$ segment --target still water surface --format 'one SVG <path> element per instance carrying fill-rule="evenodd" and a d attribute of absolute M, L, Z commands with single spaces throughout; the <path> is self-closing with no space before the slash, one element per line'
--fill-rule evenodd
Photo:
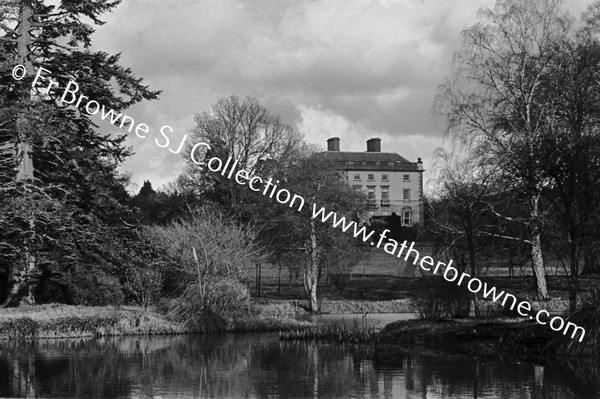
<path fill-rule="evenodd" d="M 418 318 L 418 313 L 368 313 L 364 314 L 358 313 L 351 313 L 347 314 L 334 314 L 312 315 L 304 315 L 301 318 L 321 324 L 325 324 L 336 325 L 341 327 L 345 327 L 349 329 L 360 328 L 372 328 L 379 330 L 389 323 L 402 320 L 414 319 Z"/>
<path fill-rule="evenodd" d="M 566 368 L 564 363 L 540 365 L 426 354 L 413 351 L 400 356 L 394 366 L 371 361 L 365 352 L 347 345 L 307 342 L 282 342 L 275 333 L 248 334 L 190 335 L 155 337 L 122 337 L 94 339 L 42 341 L 35 343 L 0 342 L 0 397 L 44 397 L 99 398 L 128 397 L 167 398 L 207 397 L 214 398 L 545 398 L 592 398 L 597 397 L 586 374 L 579 369 Z"/>

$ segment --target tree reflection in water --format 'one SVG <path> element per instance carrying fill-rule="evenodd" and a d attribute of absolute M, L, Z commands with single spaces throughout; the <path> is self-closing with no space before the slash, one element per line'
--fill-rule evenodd
<path fill-rule="evenodd" d="M 158 337 L 124 337 L 97 339 L 42 341 L 35 343 L 0 342 L 0 397 L 79 397 L 92 398 L 144 396 L 153 397 L 236 397 L 327 398 L 336 397 L 411 398 L 553 398 L 598 397 L 598 368 L 592 369 L 585 363 L 558 363 L 543 366 L 428 354 L 410 351 L 397 356 L 394 364 L 375 363 L 368 359 L 368 350 L 360 350 L 352 346 L 322 343 L 279 341 L 276 334 L 227 334 L 223 335 L 189 335 Z M 588 377 L 595 370 L 595 377 Z"/>

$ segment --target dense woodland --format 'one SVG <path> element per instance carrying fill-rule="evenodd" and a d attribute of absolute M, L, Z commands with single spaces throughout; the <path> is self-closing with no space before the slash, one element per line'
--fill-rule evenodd
<path fill-rule="evenodd" d="M 308 309 L 317 313 L 319 285 L 325 276 L 345 276 L 364 253 L 364 243 L 311 218 L 309 206 L 300 213 L 219 175 L 201 168 L 186 156 L 187 167 L 175 181 L 157 190 L 149 181 L 133 196 L 126 191 L 130 182 L 120 173 L 119 166 L 133 152 L 124 143 L 125 136 L 101 130 L 87 114 L 56 99 L 69 80 L 76 80 L 84 93 L 119 112 L 141 101 L 155 100 L 161 94 L 119 64 L 119 55 L 90 50 L 94 24 L 101 24 L 101 15 L 117 6 L 119 1 L 96 0 L 60 1 L 58 7 L 39 0 L 4 1 L 0 7 L 0 179 L 0 301 L 7 306 L 55 302 L 90 305 L 135 304 L 145 308 L 156 305 L 171 316 L 188 323 L 225 322 L 247 308 L 251 295 L 248 270 L 260 271 L 262 267 L 284 267 L 299 276 L 305 290 Z M 477 277 L 484 263 L 500 259 L 532 270 L 535 294 L 541 301 L 549 298 L 544 260 L 559 261 L 568 279 L 571 312 L 578 308 L 580 275 L 599 273 L 600 231 L 600 3 L 593 3 L 580 19 L 570 16 L 558 0 L 527 1 L 499 0 L 494 9 L 483 11 L 482 22 L 462 32 L 463 46 L 456 55 L 453 76 L 441 85 L 435 103 L 438 114 L 448 125 L 446 150 L 439 150 L 435 189 L 426 202 L 426 223 L 409 232 L 394 228 L 395 236 L 434 243 L 438 256 L 453 258 L 457 266 Z M 393 225 L 393 220 L 364 221 L 364 195 L 351 189 L 342 176 L 319 156 L 319 149 L 304 142 L 303 135 L 251 97 L 228 96 L 217 101 L 210 110 L 199 110 L 189 135 L 212 144 L 207 157 L 235 158 L 248 173 L 276 178 L 288 190 L 377 230 Z M 32 74 L 17 82 L 10 74 L 17 63 L 31 71 L 42 64 L 56 75 L 59 85 L 43 95 L 30 89 Z"/>

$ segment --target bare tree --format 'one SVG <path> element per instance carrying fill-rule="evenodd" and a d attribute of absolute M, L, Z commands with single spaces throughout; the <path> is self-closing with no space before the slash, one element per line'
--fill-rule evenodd
<path fill-rule="evenodd" d="M 275 162 L 281 166 L 285 165 L 288 159 L 293 159 L 304 146 L 303 136 L 290 126 L 282 122 L 280 118 L 272 114 L 253 97 L 247 97 L 240 99 L 237 95 L 219 99 L 212 107 L 210 112 L 205 111 L 195 116 L 195 126 L 191 131 L 192 137 L 198 140 L 202 140 L 210 143 L 212 150 L 209 154 L 226 160 L 229 156 L 237 162 L 237 168 L 246 170 L 250 175 L 254 174 L 263 162 Z M 219 197 L 227 197 L 224 202 L 232 209 L 239 201 L 239 197 L 243 195 L 238 184 L 227 179 L 221 179 L 217 176 L 208 176 L 199 171 L 196 165 L 191 162 L 187 173 L 193 180 L 193 176 L 204 176 L 200 179 L 216 180 L 212 186 L 212 192 L 219 192 Z"/>
<path fill-rule="evenodd" d="M 552 65 L 560 55 L 556 45 L 568 37 L 571 31 L 571 20 L 562 8 L 562 3 L 558 0 L 527 1 L 523 0 L 499 0 L 493 10 L 485 8 L 481 12 L 482 21 L 462 32 L 463 47 L 456 55 L 453 79 L 444 85 L 437 100 L 440 112 L 448 118 L 449 126 L 448 133 L 455 139 L 473 144 L 473 156 L 484 156 L 492 159 L 498 169 L 504 173 L 505 181 L 511 184 L 510 189 L 520 192 L 526 198 L 528 209 L 526 242 L 530 245 L 531 258 L 538 299 L 548 299 L 541 240 L 543 221 L 540 198 L 543 189 L 550 182 L 541 165 L 544 154 L 542 140 L 551 124 L 556 120 L 556 104 L 547 100 L 547 83 L 552 74 Z"/>
<path fill-rule="evenodd" d="M 162 250 L 171 262 L 172 271 L 177 271 L 180 276 L 181 295 L 169 303 L 169 314 L 180 322 L 195 324 L 199 327 L 206 327 L 207 323 L 214 322 L 224 329 L 235 313 L 246 311 L 249 298 L 249 292 L 247 286 L 247 272 L 255 263 L 264 261 L 265 251 L 256 243 L 257 231 L 251 226 L 244 226 L 222 215 L 218 210 L 210 208 L 191 209 L 189 216 L 167 226 L 154 226 L 146 228 L 145 234 L 154 245 Z"/>
<path fill-rule="evenodd" d="M 443 254 L 447 252 L 456 262 L 456 267 L 463 271 L 468 268 L 471 277 L 480 277 L 482 261 L 496 257 L 497 251 L 496 244 L 505 240 L 505 236 L 492 209 L 498 204 L 497 187 L 497 171 L 482 163 L 480 159 L 439 150 L 437 154 L 437 161 L 441 162 L 438 175 L 440 198 L 433 202 L 432 222 L 430 227 Z M 476 294 L 472 298 L 476 315 L 479 315 L 479 308 Z"/>
<path fill-rule="evenodd" d="M 547 128 L 548 132 L 543 141 L 545 155 L 540 161 L 541 165 L 546 171 L 551 181 L 549 189 L 545 191 L 547 198 L 553 202 L 557 211 L 557 230 L 562 233 L 568 260 L 570 304 L 572 312 L 576 308 L 581 256 L 588 250 L 587 256 L 583 256 L 584 260 L 590 261 L 590 252 L 593 247 L 594 241 L 598 239 L 598 213 L 600 206 L 600 39 L 600 2 L 595 2 L 583 16 L 583 24 L 569 39 L 560 43 L 561 54 L 552 65 L 554 74 L 551 83 L 546 90 L 548 102 L 552 101 L 556 110 L 554 123 Z"/>

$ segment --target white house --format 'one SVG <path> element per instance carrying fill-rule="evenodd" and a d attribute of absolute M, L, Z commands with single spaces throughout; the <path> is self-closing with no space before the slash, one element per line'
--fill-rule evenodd
<path fill-rule="evenodd" d="M 367 141 L 367 152 L 352 152 L 340 151 L 340 141 L 338 137 L 327 139 L 327 150 L 324 154 L 325 159 L 333 161 L 338 169 L 343 173 L 351 187 L 366 193 L 368 204 L 368 216 L 388 216 L 394 213 L 401 217 L 402 226 L 411 226 L 420 223 L 424 220 L 423 180 L 423 164 L 420 158 L 415 162 L 411 162 L 396 153 L 381 152 L 381 138 L 372 138 Z"/>

